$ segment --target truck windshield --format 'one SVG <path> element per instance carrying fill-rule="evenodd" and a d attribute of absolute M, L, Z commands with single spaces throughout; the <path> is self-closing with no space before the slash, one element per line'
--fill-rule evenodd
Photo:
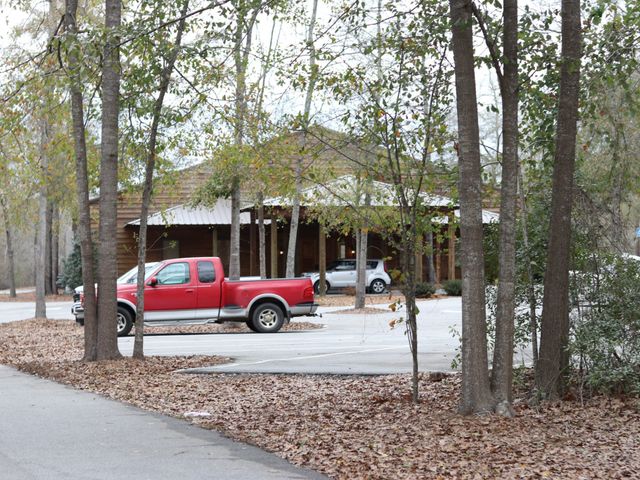
<path fill-rule="evenodd" d="M 135 267 L 130 270 L 117 279 L 117 284 L 135 284 L 137 280 L 137 267 Z M 151 262 L 145 264 L 145 281 L 160 263 L 158 262 Z"/>

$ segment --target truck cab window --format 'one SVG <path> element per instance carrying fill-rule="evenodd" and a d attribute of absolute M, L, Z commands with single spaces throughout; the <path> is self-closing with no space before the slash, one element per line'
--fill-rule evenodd
<path fill-rule="evenodd" d="M 173 285 L 186 284 L 190 282 L 189 267 L 189 263 L 172 263 L 163 268 L 156 276 L 158 285 Z"/>
<path fill-rule="evenodd" d="M 197 263 L 198 277 L 200 283 L 213 283 L 215 280 L 215 272 L 214 267 L 212 262 L 208 261 L 200 261 Z"/>

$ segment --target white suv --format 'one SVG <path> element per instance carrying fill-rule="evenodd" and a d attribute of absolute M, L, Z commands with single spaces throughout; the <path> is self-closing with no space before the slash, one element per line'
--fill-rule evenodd
<path fill-rule="evenodd" d="M 327 266 L 326 273 L 326 281 L 327 291 L 331 288 L 336 288 L 355 287 L 357 278 L 356 263 L 356 259 L 339 259 L 332 262 Z M 368 289 L 371 293 L 380 294 L 385 292 L 387 287 L 391 283 L 391 279 L 386 271 L 383 260 L 367 260 L 366 275 L 366 284 Z M 303 273 L 302 276 L 311 278 L 313 283 L 315 292 L 319 293 L 319 272 Z"/>

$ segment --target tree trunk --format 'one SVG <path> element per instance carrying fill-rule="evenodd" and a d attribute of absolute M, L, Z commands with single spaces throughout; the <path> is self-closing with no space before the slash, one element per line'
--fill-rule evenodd
<path fill-rule="evenodd" d="M 247 15 L 249 8 L 245 0 L 240 0 L 237 5 L 236 29 L 234 33 L 234 48 L 233 52 L 236 76 L 235 95 L 234 130 L 234 139 L 235 145 L 241 147 L 244 143 L 244 135 L 247 105 L 246 98 L 246 72 L 249 54 L 251 50 L 252 32 L 259 10 L 259 6 L 255 7 L 251 17 L 247 21 Z M 239 175 L 232 178 L 231 199 L 232 204 L 231 219 L 229 277 L 232 281 L 239 279 L 241 270 L 240 261 L 240 208 L 241 196 Z"/>
<path fill-rule="evenodd" d="M 415 263 L 416 255 L 417 233 L 415 227 L 415 207 L 410 207 L 405 203 L 401 208 L 405 214 L 401 215 L 403 223 L 407 224 L 407 219 L 409 226 L 405 231 L 401 233 L 402 237 L 401 241 L 402 249 L 401 260 L 402 270 L 405 274 L 405 279 L 403 289 L 403 294 L 405 298 L 406 310 L 406 330 L 409 343 L 412 362 L 412 400 L 416 405 L 419 401 L 418 378 L 418 347 L 417 324 L 417 312 L 415 292 L 416 284 L 416 267 Z"/>
<path fill-rule="evenodd" d="M 50 295 L 54 293 L 51 287 L 52 283 L 52 226 L 53 210 L 54 206 L 52 200 L 47 200 L 47 205 L 45 219 L 45 294 Z"/>
<path fill-rule="evenodd" d="M 232 219 L 230 237 L 230 252 L 229 275 L 229 280 L 238 280 L 240 277 L 240 189 L 239 180 L 236 176 L 233 180 L 231 200 L 232 200 Z"/>
<path fill-rule="evenodd" d="M 366 281 L 367 277 L 366 270 L 367 256 L 368 232 L 366 228 L 363 228 L 359 230 L 358 240 L 356 245 L 357 265 L 357 279 L 356 288 L 355 309 L 361 309 L 365 307 L 366 291 Z"/>
<path fill-rule="evenodd" d="M 503 37 L 504 53 L 504 75 L 501 83 L 503 142 L 500 218 L 499 267 L 496 321 L 496 333 L 491 382 L 492 390 L 496 403 L 501 405 L 497 411 L 506 415 L 513 416 L 513 411 L 510 405 L 512 401 L 514 330 L 515 312 L 516 252 L 516 212 L 518 173 L 518 74 L 517 46 L 518 24 L 517 0 L 505 0 L 503 17 L 504 25 Z"/>
<path fill-rule="evenodd" d="M 302 186 L 301 187 L 302 158 L 300 157 L 296 160 L 295 173 L 295 188 L 296 192 L 293 199 L 292 209 L 290 223 L 289 238 L 287 250 L 285 278 L 291 278 L 295 277 L 295 267 L 297 239 L 297 235 L 299 223 L 300 207 L 300 197 Z M 304 146 L 307 140 L 303 140 L 303 144 L 302 151 L 304 151 Z M 306 134 L 303 134 L 303 138 L 306 139 Z"/>
<path fill-rule="evenodd" d="M 521 168 L 519 167 L 519 185 L 520 206 L 522 213 L 522 225 L 523 245 L 525 253 L 525 257 L 527 278 L 527 298 L 529 306 L 529 324 L 533 363 L 534 370 L 536 368 L 538 360 L 538 337 L 537 333 L 538 329 L 537 324 L 537 301 L 535 293 L 535 288 L 531 254 L 529 239 L 528 222 L 528 213 L 524 190 L 523 188 L 524 182 Z"/>
<path fill-rule="evenodd" d="M 437 281 L 435 269 L 433 255 L 434 257 L 433 238 L 433 233 L 431 229 L 426 233 L 426 237 L 425 241 L 427 246 L 426 250 L 427 264 L 427 281 L 432 284 L 438 283 Z"/>
<path fill-rule="evenodd" d="M 47 153 L 45 147 L 48 140 L 47 123 L 44 118 L 41 123 L 41 143 L 40 148 L 42 175 L 38 201 L 38 216 L 39 222 L 36 229 L 35 276 L 36 297 L 35 314 L 35 318 L 46 318 L 46 304 L 45 300 L 46 292 L 46 262 L 47 258 L 46 251 L 47 221 L 47 200 L 46 179 L 48 164 Z"/>
<path fill-rule="evenodd" d="M 15 261 L 13 243 L 13 235 L 9 221 L 8 212 L 4 201 L 0 196 L 0 208 L 2 209 L 5 225 L 6 249 L 7 254 L 8 268 L 9 294 L 10 298 L 14 298 L 18 295 L 16 293 L 15 270 Z"/>
<path fill-rule="evenodd" d="M 58 289 L 57 282 L 59 271 L 58 267 L 59 259 L 59 249 L 60 227 L 60 212 L 58 204 L 53 204 L 51 231 L 51 290 L 53 294 L 58 294 Z"/>
<path fill-rule="evenodd" d="M 136 291 L 137 295 L 135 325 L 135 335 L 133 353 L 133 358 L 144 359 L 144 299 L 147 228 L 147 219 L 153 191 L 153 176 L 155 168 L 157 140 L 157 136 L 165 97 L 170 83 L 172 73 L 181 45 L 182 37 L 186 22 L 186 16 L 188 12 L 189 1 L 185 1 L 180 13 L 180 19 L 173 48 L 161 74 L 158 96 L 154 104 L 147 153 L 147 158 L 145 170 L 145 180 L 143 190 L 140 217 L 140 223 L 138 241 L 138 257 L 137 286 Z"/>
<path fill-rule="evenodd" d="M 83 96 L 80 86 L 82 81 L 79 75 L 78 59 L 74 49 L 71 49 L 67 62 L 70 75 L 68 80 L 71 100 L 71 108 L 76 170 L 76 184 L 78 204 L 78 220 L 77 231 L 81 252 L 82 271 L 84 295 L 84 361 L 94 361 L 97 357 L 97 328 L 93 245 L 92 241 L 86 150 L 83 103 Z M 64 22 L 65 28 L 72 37 L 72 41 L 76 41 L 77 32 L 76 17 L 78 0 L 66 0 Z"/>
<path fill-rule="evenodd" d="M 117 244 L 116 240 L 117 224 L 118 138 L 119 95 L 120 77 L 119 45 L 120 39 L 118 31 L 121 24 L 121 0 L 105 0 L 105 29 L 106 39 L 104 48 L 102 76 L 102 117 L 101 140 L 98 261 L 97 281 L 99 286 L 98 305 L 98 325 L 97 360 L 121 358 L 117 342 L 117 288 L 116 284 L 117 274 Z"/>
<path fill-rule="evenodd" d="M 478 117 L 475 81 L 472 27 L 471 2 L 467 0 L 450 0 L 456 91 L 457 100 L 459 174 L 461 247 L 462 293 L 462 384 L 460 412 L 464 414 L 490 412 L 493 406 L 488 373 L 486 334 L 482 213 L 482 187 L 480 161 Z"/>
<path fill-rule="evenodd" d="M 558 115 L 555 146 L 551 216 L 544 288 L 543 308 L 539 359 L 536 371 L 536 387 L 539 395 L 544 398 L 557 399 L 563 395 L 565 386 L 564 377 L 567 372 L 569 360 L 567 351 L 569 328 L 569 310 L 568 297 L 571 236 L 571 218 L 578 112 L 580 69 L 582 44 L 581 31 L 580 0 L 563 0 L 561 12 L 562 22 L 562 47 Z"/>
<path fill-rule="evenodd" d="M 299 221 L 300 198 L 302 187 L 302 168 L 303 156 L 306 152 L 307 137 L 306 133 L 309 127 L 311 104 L 317 78 L 316 52 L 314 41 L 314 31 L 317 14 L 318 0 L 314 0 L 309 24 L 307 34 L 307 47 L 309 50 L 309 67 L 310 75 L 305 97 L 305 104 L 302 118 L 303 134 L 300 155 L 297 159 L 295 169 L 295 193 L 293 201 L 286 264 L 286 277 L 290 278 L 295 276 L 295 265 L 296 257 L 297 237 Z"/>

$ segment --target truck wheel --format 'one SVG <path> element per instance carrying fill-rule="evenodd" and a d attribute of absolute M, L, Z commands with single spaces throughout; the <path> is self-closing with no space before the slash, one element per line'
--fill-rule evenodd
<path fill-rule="evenodd" d="M 251 329 L 259 333 L 274 333 L 280 330 L 284 322 L 284 314 L 281 308 L 275 304 L 271 303 L 265 303 L 260 305 L 254 310 L 251 321 L 253 328 Z"/>
<path fill-rule="evenodd" d="M 254 326 L 252 320 L 247 320 L 246 323 L 247 327 L 254 332 L 258 332 L 257 331 Z"/>
<path fill-rule="evenodd" d="M 131 330 L 133 326 L 133 321 L 132 316 L 128 309 L 122 306 L 118 306 L 117 313 L 117 336 L 126 336 Z"/>
<path fill-rule="evenodd" d="M 316 281 L 314 284 L 314 292 L 315 294 L 319 294 L 320 292 L 319 281 Z M 330 286 L 328 282 L 324 282 L 326 283 L 325 293 L 329 291 Z"/>
<path fill-rule="evenodd" d="M 380 279 L 376 279 L 371 282 L 370 288 L 371 292 L 375 294 L 379 294 L 384 293 L 385 289 L 386 289 L 386 285 L 384 281 Z"/>

